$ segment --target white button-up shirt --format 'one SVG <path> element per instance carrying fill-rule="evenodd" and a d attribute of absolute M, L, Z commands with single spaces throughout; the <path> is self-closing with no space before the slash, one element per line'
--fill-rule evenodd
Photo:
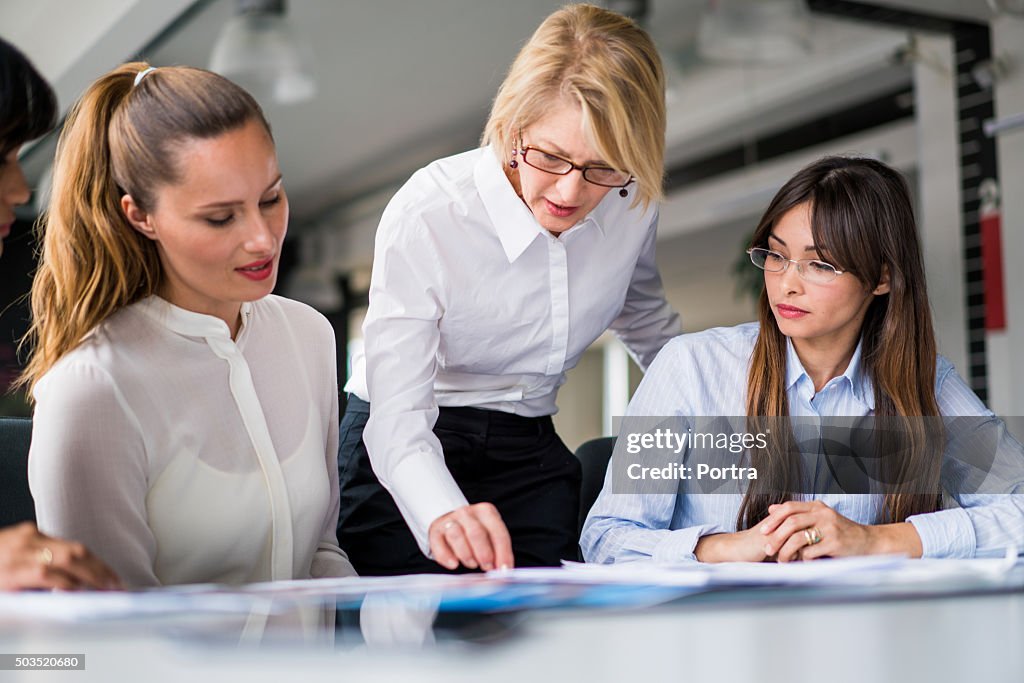
<path fill-rule="evenodd" d="M 388 204 L 377 233 L 367 315 L 364 324 L 364 352 L 353 359 L 353 375 L 346 389 L 372 404 L 364 438 L 375 473 L 394 499 L 424 552 L 428 552 L 427 530 L 434 518 L 468 503 L 445 466 L 440 443 L 432 432 L 440 406 L 471 406 L 530 416 L 553 415 L 557 390 L 588 346 L 610 327 L 645 369 L 665 343 L 680 332 L 679 318 L 666 301 L 655 263 L 656 207 L 630 209 L 631 200 L 612 190 L 582 222 L 556 237 L 543 229 L 510 184 L 491 148 L 482 148 L 434 162 L 416 173 Z"/>
<path fill-rule="evenodd" d="M 207 582 L 238 584 L 256 581 L 355 574 L 335 538 L 339 506 L 336 353 L 333 329 L 324 317 L 304 304 L 273 296 L 242 305 L 242 325 L 234 341 L 224 320 L 184 310 L 154 295 L 120 310 L 98 326 L 81 345 L 62 358 L 35 386 L 36 405 L 28 474 L 41 530 L 82 542 L 110 565 L 130 587 Z"/>

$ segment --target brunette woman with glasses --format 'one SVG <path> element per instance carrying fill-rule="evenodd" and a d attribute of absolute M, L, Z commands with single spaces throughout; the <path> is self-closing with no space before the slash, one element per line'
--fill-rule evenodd
<path fill-rule="evenodd" d="M 354 358 L 348 407 L 342 423 L 339 462 L 342 493 L 339 539 L 361 574 L 389 574 L 556 564 L 576 557 L 580 465 L 552 429 L 558 389 L 587 348 L 608 329 L 620 338 L 643 369 L 662 346 L 680 332 L 679 318 L 666 302 L 655 262 L 655 231 L 662 188 L 665 124 L 664 79 L 658 54 L 649 36 L 628 18 L 591 5 L 571 5 L 549 16 L 518 55 L 496 97 L 479 149 L 436 161 L 415 174 L 390 202 L 379 225 L 366 321 L 365 351 Z"/>
<path fill-rule="evenodd" d="M 892 553 L 916 557 L 968 557 L 1002 555 L 1009 549 L 1024 549 L 1024 450 L 937 351 L 911 200 L 905 181 L 896 171 L 873 159 L 827 157 L 801 170 L 779 190 L 757 227 L 749 252 L 754 265 L 765 270 L 758 322 L 682 336 L 663 348 L 629 404 L 626 423 L 651 417 L 689 421 L 698 416 L 746 416 L 747 425 L 774 424 L 764 442 L 731 460 L 756 471 L 756 479 L 747 478 L 744 491 L 722 491 L 690 477 L 664 487 L 621 476 L 617 450 L 603 489 L 586 522 L 580 543 L 587 561 L 604 563 L 648 559 L 664 562 L 781 561 Z M 872 475 L 882 475 L 865 488 L 820 490 L 805 484 L 847 474 L 833 457 L 812 473 L 793 458 L 798 420 L 821 426 L 837 416 L 892 430 L 864 432 L 876 443 L 900 446 L 873 450 L 881 457 Z M 695 471 L 696 450 L 684 447 L 674 459 Z M 812 439 L 816 468 L 821 440 Z M 872 455 L 868 449 L 850 456 Z"/>

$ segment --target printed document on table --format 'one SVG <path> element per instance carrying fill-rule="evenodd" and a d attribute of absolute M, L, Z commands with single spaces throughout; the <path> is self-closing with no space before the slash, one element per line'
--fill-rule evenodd
<path fill-rule="evenodd" d="M 696 562 L 665 564 L 648 561 L 638 561 L 606 565 L 565 562 L 562 569 L 530 570 L 514 570 L 516 579 L 585 582 L 640 583 L 662 585 L 678 585 L 717 587 L 740 586 L 839 585 L 873 585 L 899 583 L 936 583 L 960 581 L 987 583 L 1000 582 L 1020 563 L 1014 550 L 1010 550 L 1005 558 L 987 559 L 910 559 L 901 555 L 889 555 L 815 560 L 810 562 L 775 563 L 769 562 L 752 563 L 742 562 L 712 564 Z M 559 580 L 559 572 L 567 576 Z"/>

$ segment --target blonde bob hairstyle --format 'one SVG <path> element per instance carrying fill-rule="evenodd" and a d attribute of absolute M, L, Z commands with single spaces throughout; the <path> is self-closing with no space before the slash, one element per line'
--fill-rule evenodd
<path fill-rule="evenodd" d="M 613 11 L 587 4 L 572 4 L 552 13 L 539 27 L 516 57 L 494 100 L 481 145 L 492 145 L 500 160 L 511 158 L 521 132 L 543 117 L 559 99 L 569 99 L 580 106 L 585 137 L 602 159 L 618 170 L 631 174 L 636 180 L 636 192 L 632 206 L 661 201 L 665 139 L 665 82 L 661 61 L 652 39 L 635 22 Z"/>
<path fill-rule="evenodd" d="M 30 360 L 18 383 L 32 387 L 59 360 L 78 345 L 91 330 L 120 309 L 156 292 L 164 276 L 155 244 L 133 228 L 121 209 L 121 197 L 129 194 L 143 211 L 155 210 L 156 189 L 180 181 L 176 151 L 187 140 L 213 138 L 257 120 L 270 136 L 270 128 L 258 104 L 245 90 L 213 72 L 187 67 L 162 67 L 142 73 L 149 65 L 138 62 L 122 65 L 96 80 L 69 112 L 58 142 L 49 210 L 39 220 L 40 261 L 31 290 L 32 324 L 21 344 L 31 346 Z"/>

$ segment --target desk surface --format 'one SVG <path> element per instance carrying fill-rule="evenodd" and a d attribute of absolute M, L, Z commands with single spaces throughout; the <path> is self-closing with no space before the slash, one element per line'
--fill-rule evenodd
<path fill-rule="evenodd" d="M 244 680 L 250 683 L 315 679 L 451 681 L 676 681 L 680 680 L 767 681 L 1024 681 L 1024 580 L 1014 580 L 1004 587 L 979 590 L 950 587 L 909 595 L 900 591 L 813 587 L 743 588 L 688 595 L 659 606 L 639 609 L 550 609 L 475 615 L 435 612 L 436 603 L 368 598 L 360 609 L 333 610 L 333 605 L 304 603 L 265 618 L 265 607 L 248 615 L 191 615 L 113 619 L 85 624 L 61 624 L 31 620 L 0 620 L 0 654 L 85 653 L 86 672 L 0 672 L 3 681 L 142 681 L 146 683 Z"/>

